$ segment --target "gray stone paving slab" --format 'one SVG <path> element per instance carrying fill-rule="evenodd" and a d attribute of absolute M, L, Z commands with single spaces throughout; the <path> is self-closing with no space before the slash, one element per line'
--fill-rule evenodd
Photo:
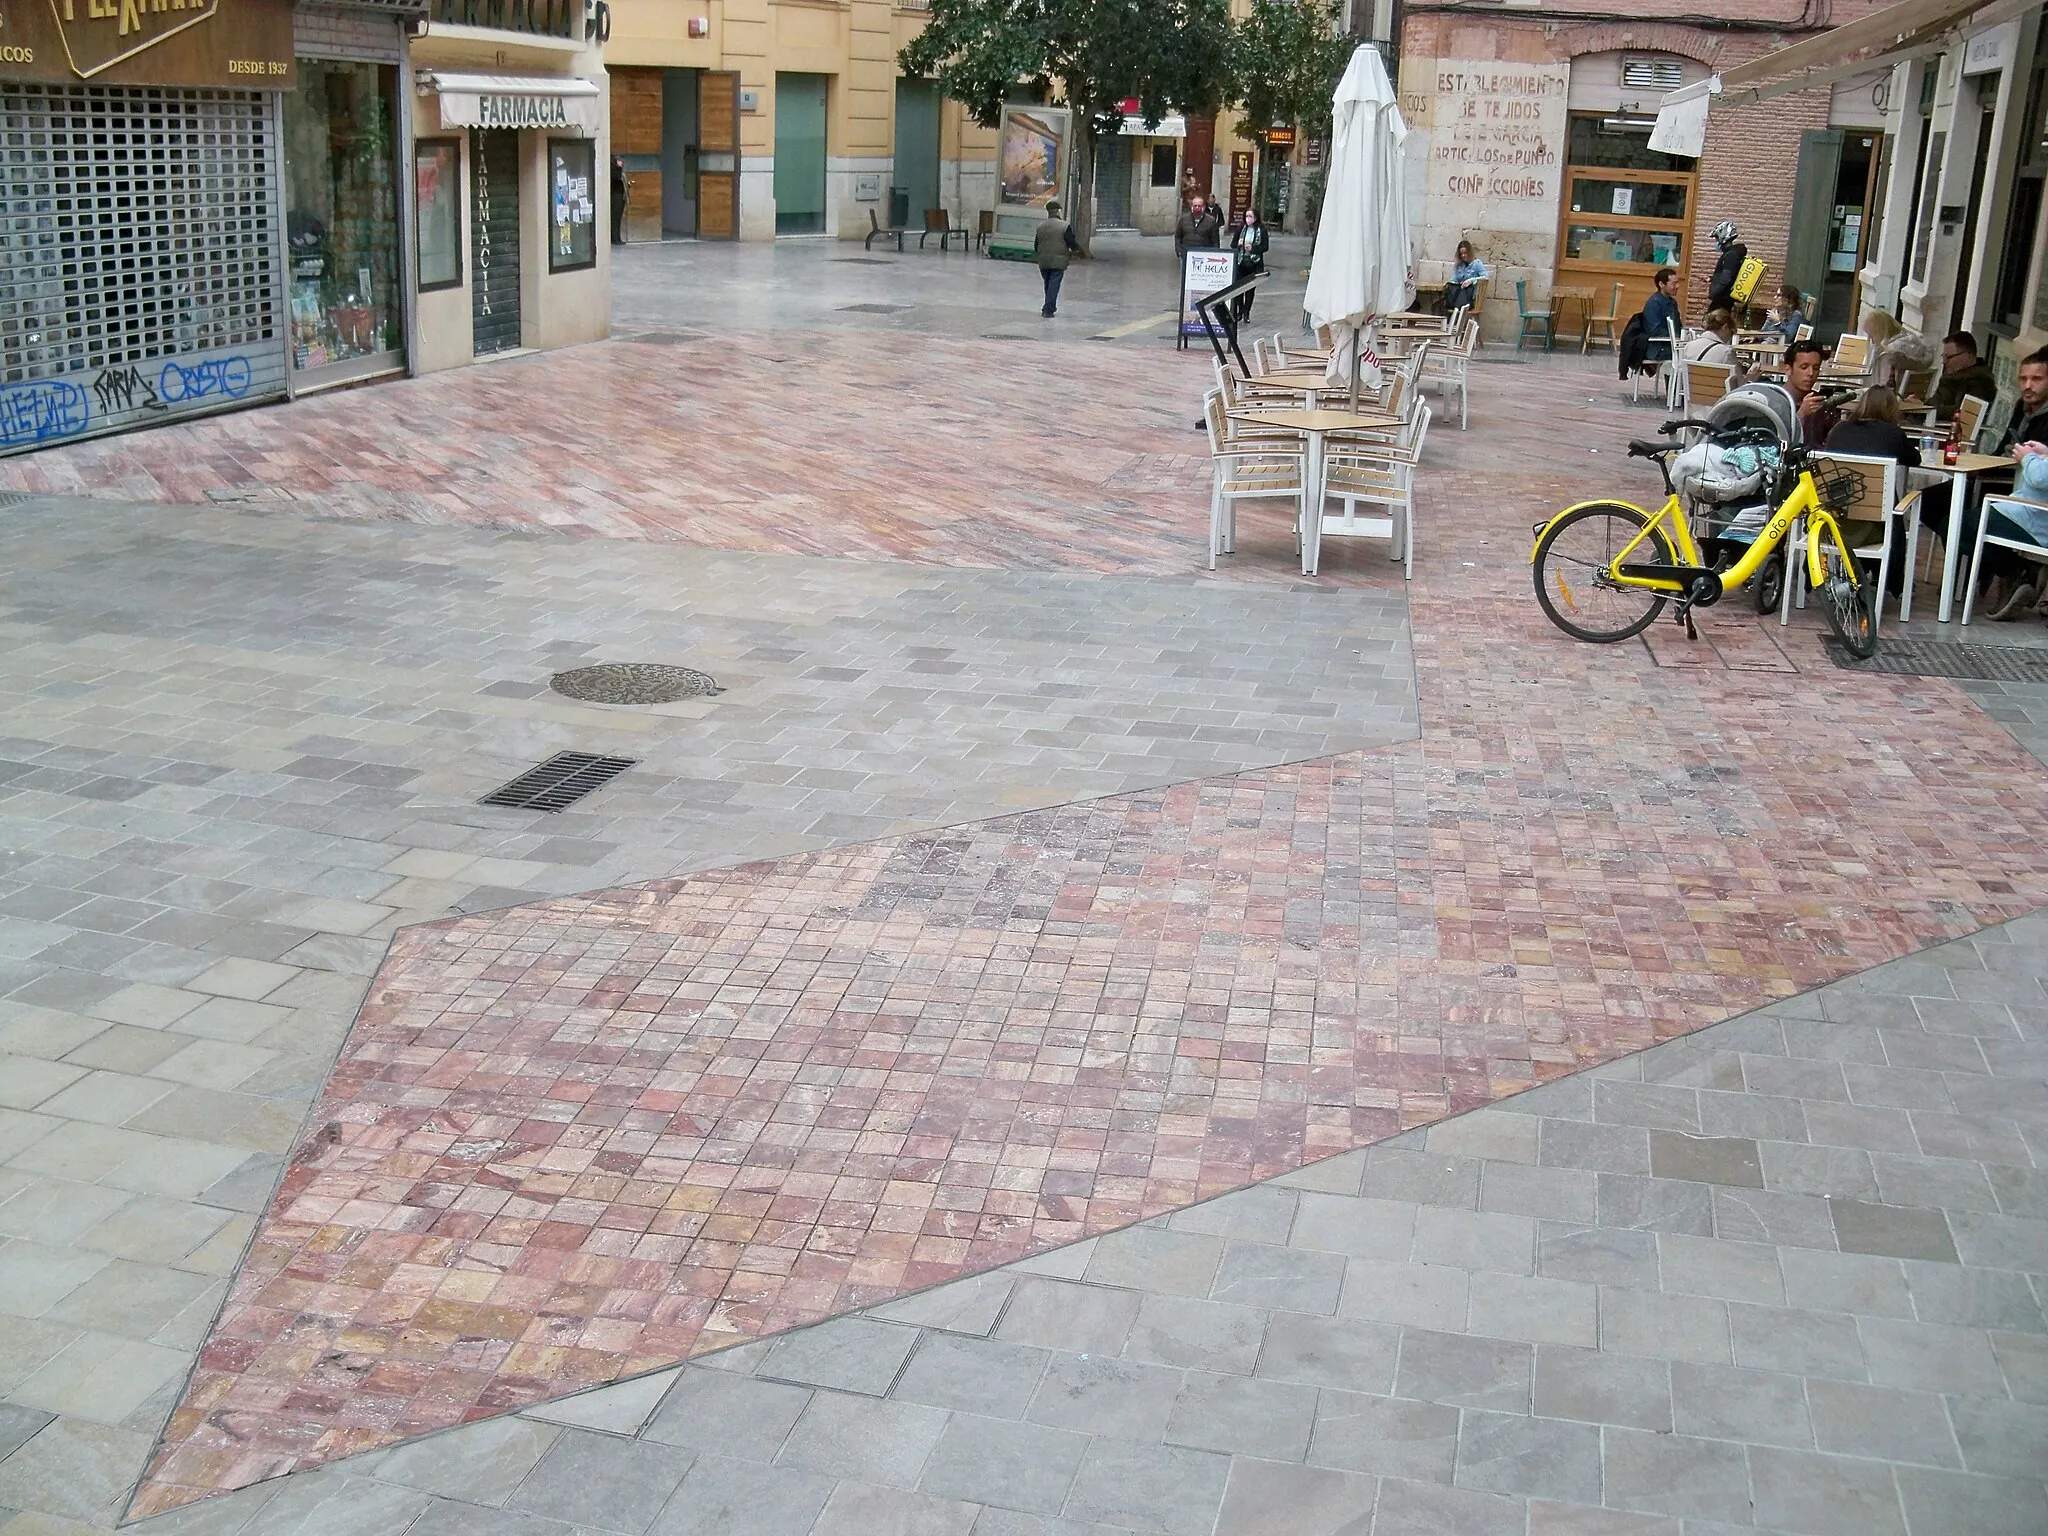
<path fill-rule="evenodd" d="M 654 1531 L 765 1530 L 833 1535 L 862 1527 L 1001 1536 L 1112 1536 L 1113 1532 L 1733 1536 L 1736 1532 L 2032 1532 L 2048 1529 L 2048 1325 L 2024 1231 L 2043 1225 L 2034 1168 L 1908 1152 L 1884 1154 L 1912 1202 L 1893 1204 L 1879 1182 L 1851 1196 L 1796 1193 L 1811 1205 L 1826 1225 L 1817 1232 L 1787 1214 L 1809 1204 L 1725 1217 L 1700 1191 L 1752 1200 L 1815 1107 L 1839 1103 L 1840 1071 L 1800 1079 L 1823 1096 L 1728 1113 L 1756 1135 L 1635 1126 L 1626 1198 L 1574 1209 L 1577 1221 L 1477 1208 L 1483 1191 L 1597 1148 L 1581 1115 L 1670 1115 L 1676 1100 L 1554 1086 L 1451 1122 L 1456 1129 L 1346 1157 L 1196 1211 L 877 1309 L 877 1313 L 711 1357 L 675 1372 L 657 1409 L 634 1382 L 575 1398 L 584 1439 L 634 1448 L 635 1519 L 667 1483 Z M 536 1484 L 560 1442 L 499 1444 L 487 1422 L 367 1460 L 349 1475 L 467 1481 L 467 1504 L 443 1480 L 427 1518 L 479 1531 L 503 1508 L 576 1514 L 587 1529 L 610 1529 Z M 1645 1054 L 1634 1076 L 1600 1081 L 1666 1088 L 1739 1055 L 1745 1076 L 1768 1078 L 1781 1102 L 1798 1072 L 1750 1074 L 1749 1062 L 1837 1064 L 1871 1037 L 1794 1027 L 1851 990 L 1790 1002 Z M 2039 944 L 2048 924 L 2027 920 L 1944 950 L 1958 974 L 1982 974 L 1983 957 Z M 1333 1312 L 1302 1310 L 1308 1276 L 1280 1254 L 1337 1265 L 1342 1284 Z M 176 1530 L 233 1530 L 248 1515 L 222 1500 L 218 1526 L 194 1510 Z M 1941 975 L 1925 956 L 1899 967 L 1900 986 L 1935 990 Z M 1967 1217 L 2007 1223 L 1995 1240 L 1961 1241 Z M 1651 1160 L 1649 1135 L 1673 1135 L 1662 1175 Z M 1879 999 L 1886 971 L 1858 978 L 1853 995 Z M 1215 1259 L 1210 1298 L 1186 1294 Z"/>

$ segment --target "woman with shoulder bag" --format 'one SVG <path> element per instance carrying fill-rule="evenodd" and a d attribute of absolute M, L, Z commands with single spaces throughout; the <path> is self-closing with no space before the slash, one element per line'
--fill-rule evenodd
<path fill-rule="evenodd" d="M 1234 280 L 1240 281 L 1249 276 L 1264 273 L 1266 269 L 1265 257 L 1269 248 L 1269 235 L 1256 210 L 1248 208 L 1242 217 L 1242 221 L 1232 236 L 1231 245 L 1236 258 Z M 1236 300 L 1235 319 L 1240 326 L 1248 319 L 1255 294 L 1248 291 Z"/>

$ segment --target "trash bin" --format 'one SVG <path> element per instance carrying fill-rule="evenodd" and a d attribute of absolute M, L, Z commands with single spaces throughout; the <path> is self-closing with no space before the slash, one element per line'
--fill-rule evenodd
<path fill-rule="evenodd" d="M 892 185 L 889 189 L 889 226 L 896 228 L 906 228 L 909 224 L 909 188 Z"/>

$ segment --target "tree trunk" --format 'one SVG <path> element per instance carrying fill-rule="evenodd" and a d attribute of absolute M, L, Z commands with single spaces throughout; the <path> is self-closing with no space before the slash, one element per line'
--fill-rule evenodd
<path fill-rule="evenodd" d="M 1090 113 L 1076 107 L 1074 114 L 1074 133 L 1075 181 L 1073 196 L 1074 206 L 1069 210 L 1071 223 L 1080 254 L 1083 258 L 1092 256 L 1092 238 L 1094 231 L 1094 183 L 1096 159 L 1095 130 Z"/>

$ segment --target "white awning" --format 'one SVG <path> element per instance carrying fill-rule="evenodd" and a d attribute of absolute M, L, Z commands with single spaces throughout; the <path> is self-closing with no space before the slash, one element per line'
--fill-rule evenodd
<path fill-rule="evenodd" d="M 417 78 L 421 94 L 438 93 L 440 123 L 443 128 L 574 128 L 593 134 L 600 130 L 602 114 L 601 90 L 595 83 L 583 77 L 461 73 L 437 70 L 420 72 Z"/>
<path fill-rule="evenodd" d="M 1163 117 L 1156 126 L 1147 127 L 1141 116 L 1126 113 L 1118 130 L 1119 136 L 1130 136 L 1164 138 L 1186 138 L 1186 124 L 1183 116 L 1174 115 Z"/>
<path fill-rule="evenodd" d="M 1667 153 L 1697 156 L 1703 151 L 1708 103 L 1715 96 L 1732 105 L 1746 105 L 1849 78 L 1919 56 L 1946 50 L 1967 32 L 2002 21 L 2031 8 L 2038 0 L 1901 0 L 1885 8 L 1674 91 L 1663 98 L 1649 147 Z"/>

